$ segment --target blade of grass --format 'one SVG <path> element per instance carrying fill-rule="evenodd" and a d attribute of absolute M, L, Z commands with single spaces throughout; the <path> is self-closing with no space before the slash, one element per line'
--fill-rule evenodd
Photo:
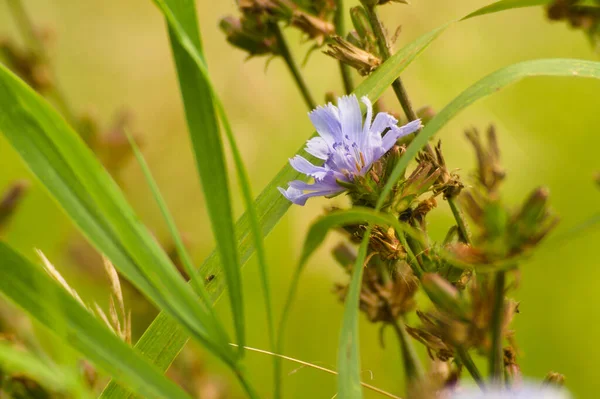
<path fill-rule="evenodd" d="M 213 320 L 175 269 L 168 257 L 131 209 L 118 187 L 84 143 L 57 113 L 36 93 L 8 70 L 0 65 L 0 107 L 2 114 L 0 121 L 0 130 L 40 181 L 97 249 L 108 257 L 117 268 L 151 300 L 165 310 L 192 335 L 228 364 L 234 364 L 234 353 L 228 346 L 228 338 L 219 333 Z"/>
<path fill-rule="evenodd" d="M 199 281 L 197 273 L 190 256 L 184 244 L 181 236 L 173 218 L 170 213 L 158 186 L 152 175 L 148 165 L 134 139 L 127 131 L 126 133 L 127 137 L 132 148 L 134 154 L 143 173 L 147 183 L 167 225 L 171 236 L 175 244 L 177 253 L 187 273 L 190 277 L 191 286 L 193 287 L 197 295 L 204 301 L 206 308 L 217 321 L 218 319 L 211 302 L 207 291 L 203 283 Z M 224 335 L 226 333 L 220 323 L 216 323 Z"/>
<path fill-rule="evenodd" d="M 293 301 L 296 295 L 301 274 L 310 257 L 318 247 L 323 244 L 326 236 L 331 229 L 345 225 L 369 223 L 394 227 L 397 232 L 406 232 L 411 235 L 418 236 L 410 227 L 403 225 L 391 215 L 375 211 L 369 208 L 355 207 L 348 210 L 332 212 L 318 219 L 310 228 L 304 243 L 302 253 L 298 264 L 296 268 L 284 307 L 278 331 L 277 352 L 283 353 L 283 341 L 287 324 Z M 356 343 L 358 339 L 357 330 L 353 327 L 358 321 L 358 311 L 354 312 L 349 310 L 350 305 L 358 309 L 358 294 L 354 291 L 359 290 L 362 280 L 362 271 L 370 232 L 369 228 L 361 245 L 354 270 L 347 298 L 356 298 L 355 301 L 346 301 L 345 308 L 345 316 L 348 311 L 351 317 L 345 317 L 340 339 L 340 349 L 338 353 L 338 396 L 345 398 L 358 398 L 361 394 L 360 369 L 360 355 Z M 281 372 L 281 363 L 278 359 L 278 373 Z"/>
<path fill-rule="evenodd" d="M 377 100 L 406 67 L 428 47 L 430 43 L 455 21 L 450 22 L 423 35 L 403 48 L 382 65 L 356 88 L 354 92 L 358 97 L 366 95 L 373 101 Z M 179 327 L 162 311 L 145 332 L 137 343 L 136 348 L 162 369 L 166 370 L 188 339 L 184 330 Z M 282 186 L 292 180 L 305 179 L 304 175 L 298 173 L 287 164 L 283 167 L 257 198 L 254 203 L 257 211 L 262 236 L 266 236 L 273 228 L 287 211 L 291 204 L 277 192 L 277 187 Z M 211 277 L 211 282 L 207 287 L 213 302 L 217 301 L 224 290 L 226 286 L 219 277 L 222 271 L 221 261 L 217 251 L 213 251 L 200 267 L 200 273 L 204 276 Z M 248 211 L 237 222 L 236 227 L 237 247 L 240 253 L 241 265 L 245 264 L 255 250 L 252 237 L 250 239 L 251 229 Z M 111 382 L 103 394 L 101 398 L 125 398 L 130 397 L 128 391 Z M 304 145 L 296 153 L 308 159 L 312 159 L 310 155 L 304 152 Z"/>
<path fill-rule="evenodd" d="M 472 18 L 479 16 L 490 14 L 498 12 L 512 9 L 529 7 L 536 6 L 546 5 L 552 2 L 552 0 L 502 0 L 497 2 L 481 8 L 469 14 L 462 19 L 464 20 Z"/>
<path fill-rule="evenodd" d="M 509 85 L 527 77 L 544 76 L 582 77 L 600 79 L 600 62 L 570 59 L 542 59 L 518 63 L 502 68 L 478 81 L 464 91 L 437 114 L 413 140 L 392 172 L 391 177 L 382 191 L 380 202 L 387 196 L 395 183 L 414 156 L 427 144 L 428 140 L 450 120 L 461 111 L 476 101 L 494 93 Z"/>
<path fill-rule="evenodd" d="M 169 37 L 179 79 L 179 85 L 184 105 L 189 135 L 191 140 L 197 169 L 200 179 L 213 232 L 225 274 L 237 340 L 242 346 L 245 341 L 245 334 L 241 274 L 239 268 L 238 254 L 235 243 L 235 236 L 226 166 L 217 117 L 213 104 L 213 98 L 209 84 L 197 68 L 195 63 L 181 45 L 173 30 L 169 27 Z M 199 46 L 198 33 L 192 35 L 195 42 L 193 46 Z M 194 2 L 187 2 L 193 10 Z M 193 26 L 197 30 L 197 24 Z"/>
<path fill-rule="evenodd" d="M 268 281 L 268 270 L 262 235 L 259 222 L 259 218 L 254 203 L 248 176 L 230 124 L 223 105 L 220 101 L 216 92 L 212 86 L 203 55 L 199 28 L 196 19 L 196 12 L 193 2 L 185 6 L 176 1 L 154 1 L 163 12 L 170 26 L 173 52 L 179 54 L 181 49 L 178 44 L 173 42 L 173 37 L 176 36 L 190 58 L 186 60 L 182 59 L 180 63 L 186 62 L 186 66 L 191 69 L 193 64 L 204 80 L 198 89 L 202 90 L 206 87 L 212 97 L 213 103 L 223 127 L 231 149 L 241 190 L 249 218 L 250 229 L 254 240 L 261 276 L 261 281 L 263 286 L 269 336 L 272 344 L 274 344 L 274 336 L 271 297 Z M 196 83 L 189 74 L 180 74 L 181 85 L 187 87 Z M 236 248 L 236 243 L 232 240 L 232 247 Z M 189 107 L 195 111 L 194 103 Z"/>
<path fill-rule="evenodd" d="M 159 372 L 156 368 L 148 363 L 130 347 L 118 338 L 93 316 L 61 286 L 39 267 L 33 264 L 5 244 L 0 242 L 0 292 L 36 320 L 51 330 L 57 325 L 64 325 L 64 329 L 57 337 L 81 353 L 114 378 L 142 396 L 156 398 L 189 398 L 185 392 Z M 49 294 L 55 300 L 48 302 L 39 293 Z"/>
<path fill-rule="evenodd" d="M 359 317 L 359 301 L 363 274 L 366 261 L 366 257 L 371 231 L 371 224 L 367 229 L 360 245 L 348 292 L 345 299 L 343 320 L 338 347 L 338 394 L 340 398 L 357 399 L 362 399 L 362 388 L 360 384 L 360 364 L 359 331 L 358 327 Z"/>

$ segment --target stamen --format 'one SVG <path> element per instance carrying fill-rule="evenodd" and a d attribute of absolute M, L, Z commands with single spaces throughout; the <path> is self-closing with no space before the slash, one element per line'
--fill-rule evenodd
<path fill-rule="evenodd" d="M 363 153 L 361 152 L 363 151 L 359 152 L 359 154 L 361 162 L 362 167 L 364 167 L 366 164 L 365 158 Z"/>

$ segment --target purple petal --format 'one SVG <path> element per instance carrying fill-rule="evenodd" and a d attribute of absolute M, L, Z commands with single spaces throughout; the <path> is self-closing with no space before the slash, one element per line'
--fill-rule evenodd
<path fill-rule="evenodd" d="M 422 127 L 420 119 L 418 119 L 407 124 L 401 127 L 393 126 L 390 131 L 387 132 L 382 141 L 382 145 L 384 153 L 390 150 L 395 143 L 398 139 L 414 132 L 418 130 Z"/>
<path fill-rule="evenodd" d="M 315 178 L 320 179 L 324 178 L 328 171 L 325 167 L 316 166 L 311 163 L 303 157 L 299 155 L 297 155 L 289 160 L 290 164 L 293 168 L 299 172 L 304 174 Z"/>
<path fill-rule="evenodd" d="M 321 105 L 309 113 L 310 120 L 321 137 L 331 146 L 337 141 L 341 141 L 342 135 L 342 130 L 340 121 L 339 110 L 332 104 L 330 103 L 323 107 Z"/>
<path fill-rule="evenodd" d="M 322 137 L 315 137 L 309 140 L 308 139 L 305 149 L 308 153 L 320 159 L 325 160 L 328 158 L 328 154 L 330 151 L 329 147 L 326 142 Z"/>
<path fill-rule="evenodd" d="M 286 190 L 280 187 L 277 188 L 282 194 L 287 199 L 293 203 L 299 205 L 304 206 L 308 198 L 319 196 L 327 196 L 336 194 L 344 190 L 340 188 L 336 190 L 324 190 L 305 193 L 301 190 L 291 187 Z"/>
<path fill-rule="evenodd" d="M 373 114 L 372 116 L 373 110 L 372 104 L 371 102 L 367 96 L 362 96 L 361 101 L 365 104 L 366 108 L 366 115 L 364 124 L 363 129 L 363 138 L 365 138 L 369 133 L 371 129 L 371 125 Z"/>
<path fill-rule="evenodd" d="M 343 96 L 338 101 L 342 131 L 344 138 L 348 141 L 358 143 L 362 129 L 362 115 L 358 101 L 355 95 Z"/>
<path fill-rule="evenodd" d="M 381 134 L 385 129 L 396 125 L 398 121 L 393 116 L 385 112 L 381 112 L 376 115 L 375 120 L 374 120 L 370 130 L 372 134 Z"/>

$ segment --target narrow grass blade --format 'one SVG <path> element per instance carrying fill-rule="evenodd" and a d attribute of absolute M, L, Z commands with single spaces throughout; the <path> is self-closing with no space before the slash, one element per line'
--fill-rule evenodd
<path fill-rule="evenodd" d="M 484 7 L 469 14 L 462 19 L 464 20 L 480 16 L 498 12 L 512 9 L 529 7 L 536 6 L 546 5 L 552 2 L 552 0 L 502 0 Z"/>
<path fill-rule="evenodd" d="M 133 391 L 145 397 L 158 398 L 189 398 L 182 389 L 162 375 L 156 368 L 148 363 L 130 347 L 118 338 L 93 316 L 61 286 L 39 267 L 31 263 L 4 243 L 0 243 L 0 292 L 41 324 L 52 330 L 55 325 L 64 325 L 64 330 L 57 335 L 65 344 L 74 348 L 118 381 L 126 385 Z M 40 293 L 53 297 L 54 301 L 47 301 Z M 40 373 L 45 372 L 39 368 L 30 370 Z"/>
<path fill-rule="evenodd" d="M 0 66 L 0 131 L 21 156 L 31 170 L 95 247 L 107 256 L 116 267 L 152 301 L 165 310 L 192 335 L 224 361 L 230 364 L 235 363 L 234 352 L 229 348 L 227 336 L 220 334 L 213 320 L 178 273 L 167 256 L 127 203 L 121 191 L 80 138 L 66 123 L 40 96 L 4 67 Z"/>
<path fill-rule="evenodd" d="M 181 236 L 173 218 L 169 211 L 156 182 L 152 175 L 148 165 L 141 152 L 131 135 L 126 133 L 134 154 L 143 173 L 147 183 L 167 225 L 171 236 L 175 244 L 177 253 L 187 273 L 190 277 L 191 286 L 193 287 L 197 295 L 204 301 L 206 310 L 210 313 L 215 320 L 215 323 L 223 335 L 226 334 L 217 317 L 204 284 L 200 281 L 190 256 L 184 244 Z"/>
<path fill-rule="evenodd" d="M 282 314 L 278 330 L 277 350 L 278 354 L 283 352 L 283 342 L 288 320 L 294 300 L 296 296 L 301 274 L 308 261 L 312 255 L 323 243 L 327 235 L 332 229 L 347 225 L 356 224 L 364 224 L 368 223 L 374 225 L 391 226 L 398 232 L 404 232 L 420 240 L 418 233 L 409 226 L 402 224 L 390 214 L 379 212 L 369 208 L 355 207 L 345 210 L 332 212 L 320 218 L 312 224 L 307 234 L 303 247 L 300 259 L 294 273 Z M 280 367 L 280 361 L 278 361 L 278 372 L 281 372 Z M 340 375 L 347 375 L 340 370 Z M 354 323 L 350 320 L 348 326 Z M 356 267 L 355 271 L 363 268 Z M 356 273 L 353 272 L 353 280 Z M 345 332 L 349 337 L 352 335 Z M 350 290 L 349 295 L 354 292 Z M 364 258 L 360 265 L 364 263 Z M 340 397 L 345 397 L 339 393 Z M 355 354 L 351 356 L 354 359 Z"/>
<path fill-rule="evenodd" d="M 196 19 L 196 12 L 193 2 L 186 6 L 176 1 L 167 0 L 155 2 L 163 12 L 170 26 L 172 46 L 174 54 L 180 51 L 179 45 L 173 42 L 173 37 L 177 36 L 183 48 L 187 51 L 189 65 L 190 69 L 193 63 L 202 77 L 203 83 L 210 95 L 222 124 L 232 152 L 240 186 L 249 218 L 249 222 L 255 244 L 263 288 L 269 336 L 272 344 L 274 344 L 274 333 L 270 289 L 268 281 L 268 270 L 262 234 L 260 228 L 258 215 L 254 203 L 248 176 L 231 127 L 224 108 L 211 84 L 203 56 L 199 29 Z M 187 86 L 194 83 L 189 75 L 180 74 L 180 81 L 182 86 Z M 236 247 L 235 238 L 232 234 L 231 249 Z M 238 272 L 238 268 L 235 264 L 235 272 Z M 176 59 L 183 58 L 176 55 Z M 233 221 L 231 227 L 233 232 Z"/>
<path fill-rule="evenodd" d="M 340 398 L 359 399 L 363 398 L 360 376 L 360 364 L 359 331 L 358 327 L 359 317 L 359 299 L 364 269 L 371 230 L 369 226 L 361 243 L 352 275 L 350 286 L 345 300 L 343 322 L 339 340 L 338 353 L 338 395 Z"/>
<path fill-rule="evenodd" d="M 85 395 L 82 389 L 83 387 L 78 386 L 75 376 L 67 375 L 54 364 L 49 364 L 25 349 L 17 349 L 15 345 L 7 341 L 0 339 L 0 370 L 5 374 L 11 375 L 13 374 L 26 376 L 40 384 L 43 387 L 53 392 L 74 395 L 76 390 L 78 394 Z M 91 397 L 89 391 L 85 397 Z"/>
<path fill-rule="evenodd" d="M 188 129 L 196 162 L 196 167 L 199 174 L 209 216 L 225 274 L 236 334 L 237 341 L 243 346 L 245 334 L 241 274 L 235 240 L 235 235 L 226 166 L 217 117 L 213 104 L 213 97 L 209 83 L 198 69 L 195 62 L 181 45 L 174 31 L 169 27 L 170 43 L 179 79 L 179 84 L 184 105 Z M 194 41 L 193 47 L 199 46 L 198 28 L 196 23 L 188 25 L 188 29 L 196 30 L 191 35 Z M 193 2 L 188 2 L 190 8 L 195 10 Z M 203 61 L 200 57 L 198 63 Z"/>
<path fill-rule="evenodd" d="M 389 180 L 382 191 L 380 202 L 389 194 L 393 186 L 414 156 L 423 148 L 431 137 L 436 133 L 450 120 L 461 111 L 478 100 L 494 93 L 509 85 L 527 77 L 545 76 L 579 77 L 600 79 L 600 62 L 571 59 L 541 59 L 514 64 L 503 68 L 485 77 L 468 88 L 455 98 L 430 121 L 411 143 L 393 171 Z"/>

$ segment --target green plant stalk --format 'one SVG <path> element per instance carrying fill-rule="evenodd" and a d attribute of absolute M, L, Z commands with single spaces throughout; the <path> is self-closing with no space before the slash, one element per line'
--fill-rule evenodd
<path fill-rule="evenodd" d="M 334 17 L 334 23 L 336 32 L 339 36 L 343 37 L 345 33 L 344 22 L 344 0 L 336 0 L 336 11 Z M 339 66 L 344 88 L 346 94 L 351 94 L 354 90 L 354 85 L 351 73 L 351 69 L 348 65 L 341 61 L 339 61 Z"/>
<path fill-rule="evenodd" d="M 481 374 L 476 366 L 467 350 L 462 347 L 455 348 L 457 357 L 460 361 L 465 367 L 479 387 L 483 390 L 485 390 L 485 385 Z"/>
<path fill-rule="evenodd" d="M 382 24 L 378 16 L 374 6 L 369 6 L 365 5 L 364 7 L 367 12 L 374 33 L 377 40 L 381 55 L 384 61 L 392 56 L 388 40 Z M 405 88 L 399 76 L 392 84 L 392 87 L 400 103 L 407 118 L 411 121 L 418 119 L 418 118 L 413 108 Z"/>
<path fill-rule="evenodd" d="M 494 287 L 494 306 L 492 316 L 491 325 L 492 345 L 489 360 L 489 368 L 490 378 L 493 384 L 498 386 L 501 384 L 503 375 L 503 326 L 504 304 L 504 293 L 506 276 L 504 271 L 500 271 L 495 274 Z"/>
<path fill-rule="evenodd" d="M 466 221 L 463 214 L 460 209 L 456 203 L 455 197 L 448 197 L 447 201 L 451 209 L 453 215 L 457 223 L 458 228 L 460 237 L 459 237 L 462 242 L 467 244 L 472 245 L 471 239 L 469 233 Z"/>
<path fill-rule="evenodd" d="M 25 41 L 36 59 L 48 64 L 49 58 L 46 52 L 43 44 L 36 33 L 34 26 L 21 0 L 8 0 L 8 4 L 17 25 Z M 45 93 L 55 104 L 59 109 L 62 115 L 76 128 L 77 119 L 64 94 L 56 81 L 53 71 L 50 70 L 52 77 L 52 83 Z"/>
<path fill-rule="evenodd" d="M 272 22 L 271 27 L 277 39 L 279 45 L 279 49 L 284 60 L 293 77 L 295 82 L 299 89 L 306 104 L 310 110 L 315 109 L 317 106 L 309 90 L 307 85 L 300 72 L 298 65 L 292 55 L 286 40 L 279 26 L 276 22 Z"/>

